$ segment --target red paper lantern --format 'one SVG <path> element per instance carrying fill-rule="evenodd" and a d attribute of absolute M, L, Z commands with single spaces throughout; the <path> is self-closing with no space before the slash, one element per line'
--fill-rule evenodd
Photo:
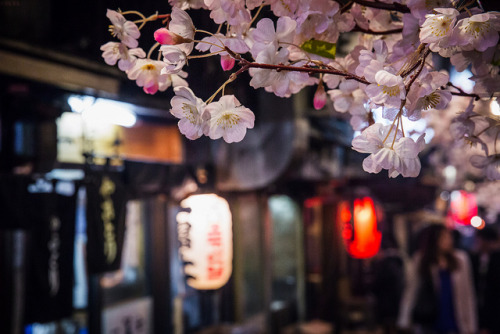
<path fill-rule="evenodd" d="M 471 218 L 478 215 L 478 208 L 476 198 L 474 194 L 461 190 L 459 191 L 453 191 L 450 198 L 450 205 L 448 213 L 448 218 L 454 223 L 464 225 L 470 225 Z"/>
<path fill-rule="evenodd" d="M 342 225 L 342 236 L 345 242 L 347 251 L 353 258 L 364 259 L 372 257 L 377 254 L 380 248 L 382 234 L 377 230 L 377 218 L 374 201 L 369 197 L 355 199 L 353 203 L 352 212 L 348 201 L 341 202 L 338 209 L 338 216 L 339 220 Z"/>

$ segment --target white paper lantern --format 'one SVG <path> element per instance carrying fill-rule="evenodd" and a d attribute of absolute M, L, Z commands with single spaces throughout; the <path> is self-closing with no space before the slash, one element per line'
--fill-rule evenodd
<path fill-rule="evenodd" d="M 190 210 L 179 212 L 176 217 L 178 225 L 178 236 L 181 244 L 180 251 L 183 261 L 188 263 L 184 267 L 188 285 L 196 289 L 203 290 L 220 289 L 229 279 L 232 272 L 232 258 L 233 254 L 232 235 L 232 219 L 230 209 L 226 200 L 214 194 L 192 195 L 181 202 L 181 207 Z"/>

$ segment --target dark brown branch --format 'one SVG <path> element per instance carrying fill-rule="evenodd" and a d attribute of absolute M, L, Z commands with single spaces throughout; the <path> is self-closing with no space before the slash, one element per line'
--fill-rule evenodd
<path fill-rule="evenodd" d="M 471 93 L 459 92 L 452 92 L 450 91 L 451 94 L 456 96 L 460 96 L 471 97 L 475 99 L 476 101 L 480 99 L 480 96 L 476 94 Z"/>
<path fill-rule="evenodd" d="M 397 3 L 390 3 L 376 2 L 364 0 L 353 0 L 353 2 L 358 4 L 362 6 L 374 8 L 381 9 L 403 13 L 410 13 L 410 9 L 405 5 Z"/>
<path fill-rule="evenodd" d="M 351 79 L 366 84 L 371 84 L 364 77 L 360 77 L 353 74 L 334 69 L 335 68 L 328 68 L 310 67 L 306 66 L 302 67 L 291 66 L 279 64 L 266 64 L 262 63 L 250 62 L 244 59 L 240 59 L 240 64 L 243 67 L 234 74 L 239 74 L 245 70 L 251 68 L 258 68 L 274 70 L 279 71 L 291 71 L 311 73 L 325 74 L 329 74 L 342 76 L 347 79 Z"/>
<path fill-rule="evenodd" d="M 349 1 L 348 3 L 344 5 L 341 9 L 341 13 L 345 13 L 346 12 L 352 7 L 353 3 L 353 1 Z"/>
<path fill-rule="evenodd" d="M 374 31 L 369 29 L 365 29 L 360 27 L 356 25 L 352 31 L 355 32 L 362 32 L 367 34 L 378 35 L 386 35 L 391 34 L 402 33 L 402 28 L 393 29 L 384 31 Z"/>
<path fill-rule="evenodd" d="M 456 86 L 450 82 L 448 82 L 447 85 L 459 91 L 457 92 L 449 92 L 453 95 L 460 96 L 472 97 L 476 100 L 480 100 L 480 96 L 476 94 L 467 93 L 461 89 L 462 88 Z M 444 87 L 440 88 L 443 89 L 443 88 Z"/>
<path fill-rule="evenodd" d="M 406 94 L 408 94 L 410 88 L 414 82 L 421 73 L 424 67 L 425 63 L 426 56 L 430 53 L 427 52 L 426 53 L 423 58 L 420 59 L 420 66 L 415 74 L 411 77 L 410 81 L 406 87 Z M 428 51 L 430 50 L 426 50 Z"/>
<path fill-rule="evenodd" d="M 421 63 L 425 63 L 425 60 L 430 53 L 431 52 L 430 49 L 427 49 L 422 57 L 417 61 L 415 63 L 411 68 L 401 73 L 401 75 L 403 78 L 405 77 L 414 71 L 417 67 L 421 65 Z M 426 44 L 421 44 L 420 47 L 424 48 Z"/>

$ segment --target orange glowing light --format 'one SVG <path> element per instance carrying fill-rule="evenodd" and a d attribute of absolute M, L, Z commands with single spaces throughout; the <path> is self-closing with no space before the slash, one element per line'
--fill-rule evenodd
<path fill-rule="evenodd" d="M 382 234 L 377 229 L 377 219 L 375 206 L 373 200 L 367 196 L 361 199 L 355 199 L 354 202 L 353 214 L 351 217 L 351 213 L 348 207 L 340 205 L 339 210 L 339 218 L 344 225 L 342 235 L 346 243 L 348 253 L 354 258 L 363 259 L 372 257 L 377 254 L 380 248 Z M 352 226 L 348 223 L 353 217 L 353 224 Z M 345 220 L 342 218 L 349 218 L 349 220 Z"/>
<path fill-rule="evenodd" d="M 448 217 L 450 220 L 458 224 L 465 225 L 470 225 L 472 218 L 478 214 L 478 208 L 475 196 L 474 194 L 470 193 L 469 193 L 462 190 L 458 191 L 453 191 L 451 195 L 450 208 L 449 207 Z"/>

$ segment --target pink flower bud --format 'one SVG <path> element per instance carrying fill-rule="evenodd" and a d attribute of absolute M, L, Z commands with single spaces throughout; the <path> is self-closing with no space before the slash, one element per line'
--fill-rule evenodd
<path fill-rule="evenodd" d="M 228 55 L 224 55 L 226 56 L 221 56 L 221 65 L 223 70 L 226 71 L 230 70 L 234 67 L 235 63 L 235 59 Z"/>
<path fill-rule="evenodd" d="M 327 97 L 322 81 L 321 81 L 315 93 L 313 100 L 313 104 L 315 109 L 318 110 L 322 109 L 325 105 L 326 103 Z"/>
<path fill-rule="evenodd" d="M 158 90 L 158 84 L 154 83 L 156 84 L 154 84 L 150 86 L 145 86 L 143 87 L 143 91 L 147 94 L 154 95 Z"/>
<path fill-rule="evenodd" d="M 183 37 L 177 34 L 172 32 L 165 28 L 160 28 L 154 32 L 154 39 L 159 43 L 163 45 L 174 45 L 191 42 L 191 40 Z"/>

